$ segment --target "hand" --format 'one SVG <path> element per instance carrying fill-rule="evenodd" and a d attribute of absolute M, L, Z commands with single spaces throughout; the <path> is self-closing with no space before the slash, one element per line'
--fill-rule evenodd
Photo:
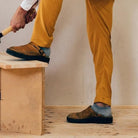
<path fill-rule="evenodd" d="M 34 20 L 37 14 L 35 9 L 33 8 L 31 8 L 27 13 L 25 17 L 25 23 L 28 24 L 28 23 L 33 21 L 33 18 Z"/>
<path fill-rule="evenodd" d="M 20 28 L 24 28 L 25 26 L 25 17 L 27 13 L 28 12 L 23 9 L 24 8 L 19 7 L 16 11 L 11 20 L 10 24 L 13 30 L 13 32 L 15 32 L 19 30 Z"/>

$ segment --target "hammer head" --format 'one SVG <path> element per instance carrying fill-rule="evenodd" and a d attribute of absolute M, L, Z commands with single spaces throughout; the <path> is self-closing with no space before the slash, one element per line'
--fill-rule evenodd
<path fill-rule="evenodd" d="M 1 39 L 3 36 L 2 32 L 1 34 L 0 32 L 0 42 L 1 44 Z"/>

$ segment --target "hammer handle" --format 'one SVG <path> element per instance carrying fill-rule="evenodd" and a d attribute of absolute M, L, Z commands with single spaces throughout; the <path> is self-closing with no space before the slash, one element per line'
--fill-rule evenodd
<path fill-rule="evenodd" d="M 3 36 L 11 32 L 12 31 L 12 27 L 10 25 L 9 27 L 2 31 L 2 34 Z"/>

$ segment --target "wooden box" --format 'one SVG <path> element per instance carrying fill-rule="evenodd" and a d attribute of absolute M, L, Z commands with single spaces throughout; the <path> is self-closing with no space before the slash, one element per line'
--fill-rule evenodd
<path fill-rule="evenodd" d="M 21 59 L 17 58 L 16 58 L 5 53 L 0 53 L 0 87 L 1 93 L 0 108 L 0 127 L 1 131 L 16 132 L 21 133 L 25 133 L 38 135 L 42 135 L 43 133 L 44 108 L 45 104 L 44 100 L 45 98 L 45 86 L 45 69 L 48 65 L 47 63 L 36 61 L 25 61 Z"/>

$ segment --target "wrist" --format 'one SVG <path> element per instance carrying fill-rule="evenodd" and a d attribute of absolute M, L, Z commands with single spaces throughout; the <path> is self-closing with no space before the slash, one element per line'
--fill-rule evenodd
<path fill-rule="evenodd" d="M 19 14 L 21 14 L 25 16 L 27 13 L 26 9 L 25 11 L 20 5 L 18 9 L 17 9 Z"/>

